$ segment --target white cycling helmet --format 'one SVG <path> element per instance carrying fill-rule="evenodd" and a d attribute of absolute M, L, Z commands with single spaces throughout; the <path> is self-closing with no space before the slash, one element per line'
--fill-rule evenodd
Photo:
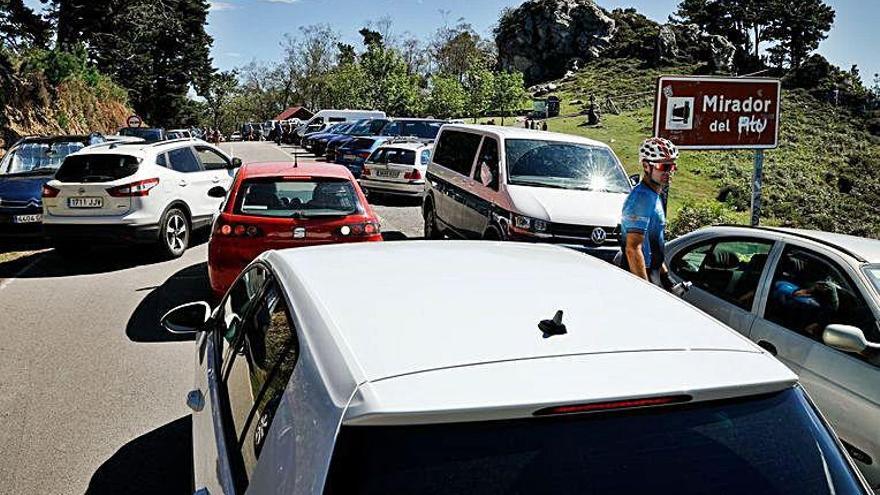
<path fill-rule="evenodd" d="M 676 160 L 679 155 L 678 148 L 670 141 L 664 138 L 652 137 L 644 141 L 639 150 L 639 155 L 641 160 L 650 162 L 667 161 Z"/>

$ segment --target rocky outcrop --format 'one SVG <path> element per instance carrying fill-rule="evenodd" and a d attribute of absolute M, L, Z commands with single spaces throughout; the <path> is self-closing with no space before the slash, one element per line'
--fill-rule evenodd
<path fill-rule="evenodd" d="M 589 60 L 599 57 L 608 46 L 615 32 L 615 24 L 605 11 L 590 0 L 530 0 L 519 7 L 509 11 L 503 15 L 496 30 L 496 39 L 499 55 L 499 62 L 503 69 L 523 72 L 527 85 L 562 77 L 572 60 Z"/>
<path fill-rule="evenodd" d="M 660 32 L 657 38 L 657 51 L 660 63 L 665 64 L 677 62 L 685 62 L 689 63 L 706 62 L 712 71 L 727 71 L 732 68 L 736 47 L 728 40 L 722 36 L 709 34 L 701 30 L 696 24 L 666 24 L 660 27 Z"/>

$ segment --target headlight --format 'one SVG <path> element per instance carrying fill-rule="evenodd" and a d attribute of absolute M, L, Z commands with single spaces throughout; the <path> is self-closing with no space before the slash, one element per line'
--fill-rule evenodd
<path fill-rule="evenodd" d="M 539 219 L 535 219 L 519 215 L 513 215 L 514 226 L 518 229 L 541 233 L 546 232 L 548 226 L 548 222 Z"/>

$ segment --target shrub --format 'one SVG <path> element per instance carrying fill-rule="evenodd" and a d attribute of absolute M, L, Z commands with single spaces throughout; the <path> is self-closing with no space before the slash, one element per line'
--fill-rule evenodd
<path fill-rule="evenodd" d="M 682 206 L 675 217 L 667 226 L 669 240 L 675 238 L 705 226 L 734 223 L 736 219 L 735 215 L 723 205 L 719 203 L 711 201 L 687 201 Z"/>

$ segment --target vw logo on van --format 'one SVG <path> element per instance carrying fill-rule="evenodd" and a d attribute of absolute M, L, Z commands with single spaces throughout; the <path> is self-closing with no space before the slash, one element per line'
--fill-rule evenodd
<path fill-rule="evenodd" d="M 591 239 L 595 244 L 599 245 L 604 244 L 607 238 L 607 234 L 605 230 L 601 227 L 597 227 L 593 229 L 591 235 Z"/>

